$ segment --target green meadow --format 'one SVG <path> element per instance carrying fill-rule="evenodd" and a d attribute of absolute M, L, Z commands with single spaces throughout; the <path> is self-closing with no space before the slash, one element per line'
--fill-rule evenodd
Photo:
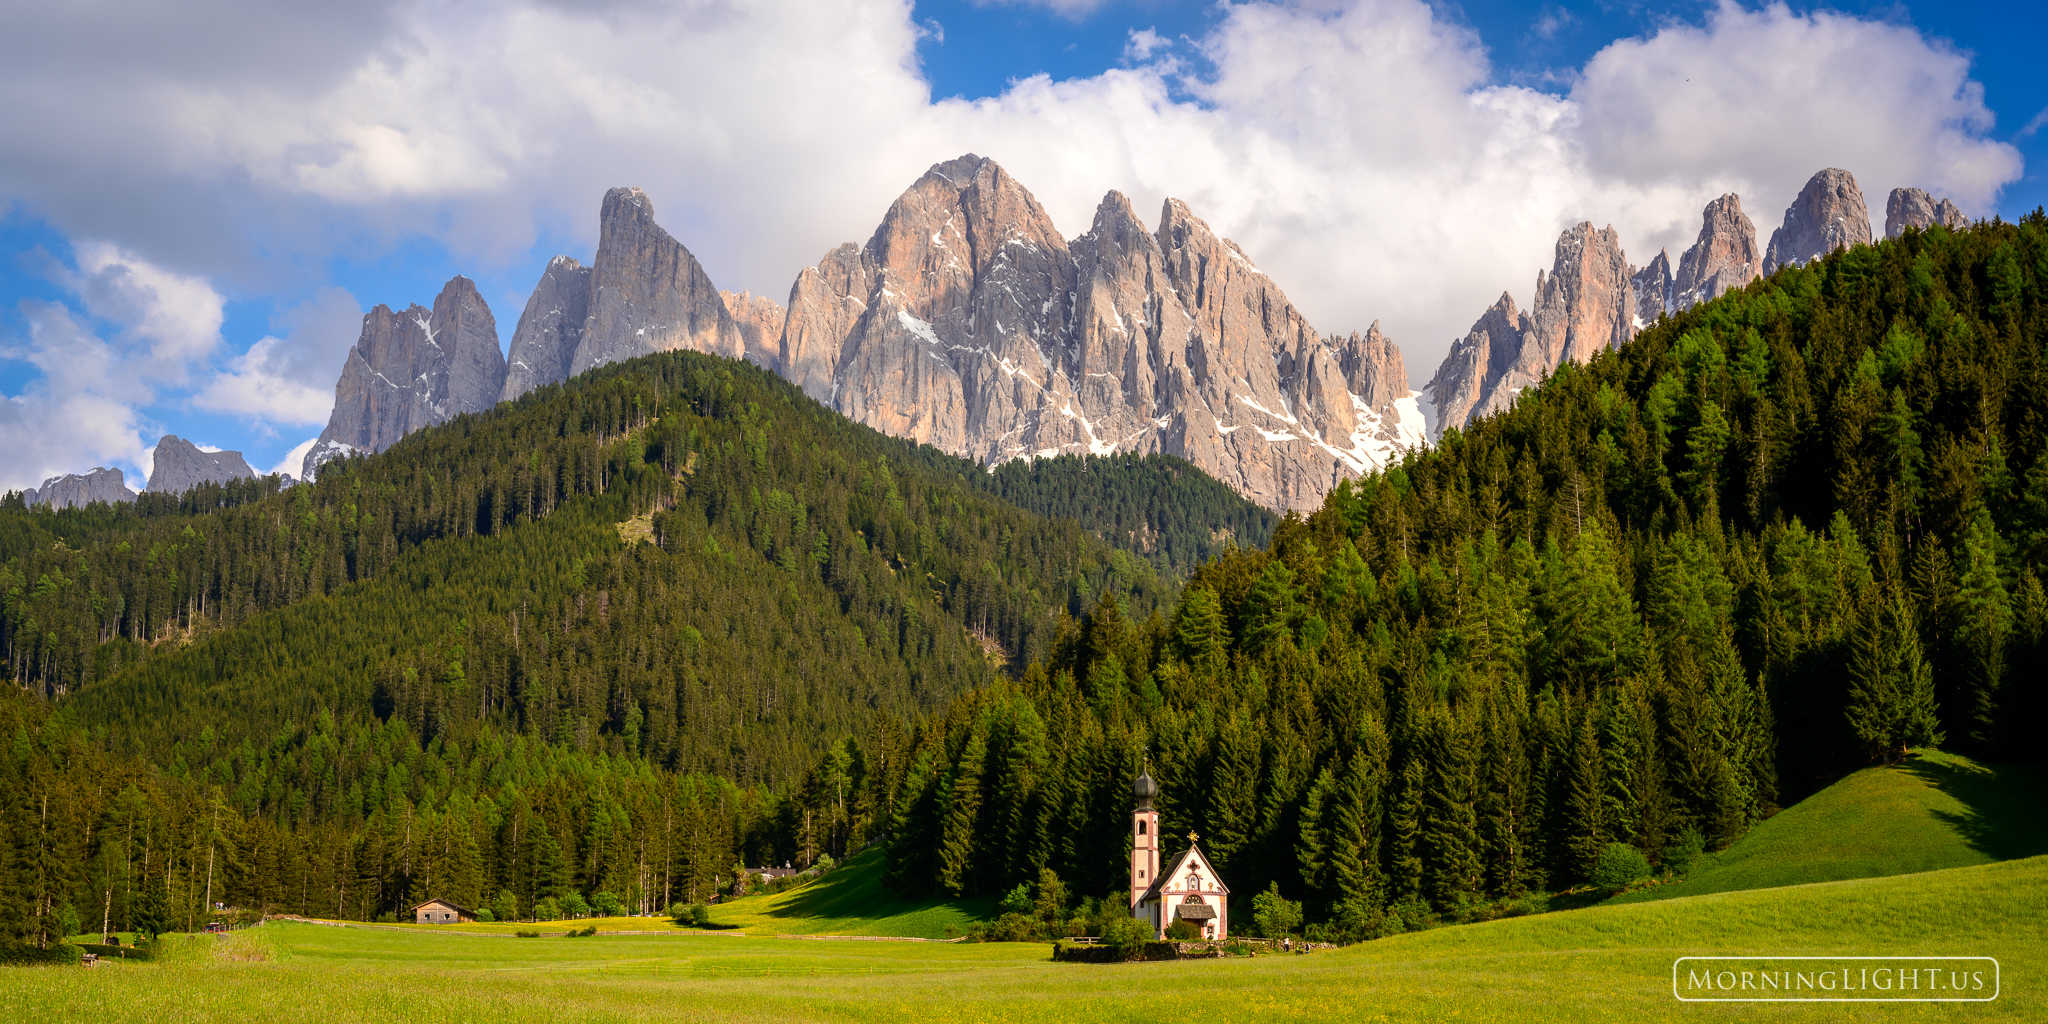
<path fill-rule="evenodd" d="M 1623 903 L 1818 882 L 1907 874 L 2048 854 L 2048 782 L 2038 765 L 1984 765 L 1963 756 L 1935 750 L 1921 750 L 1899 765 L 1865 769 L 1850 775 L 1756 826 L 1728 849 L 1709 856 L 1684 879 L 1628 892 L 1608 902 Z"/>
<path fill-rule="evenodd" d="M 1045 945 L 829 941 L 705 934 L 535 939 L 448 930 L 347 928 L 275 922 L 223 939 L 188 937 L 164 963 L 10 970 L 0 993 L 5 1019 L 47 1021 L 222 1021 L 278 1017 L 346 1021 L 488 1020 L 497 1021 L 926 1021 L 1177 1021 L 1191 1019 L 1318 1021 L 1998 1020 L 2048 1019 L 2048 918 L 2048 856 L 1930 872 L 1616 905 L 1425 931 L 1312 955 L 1111 966 L 1054 964 Z M 1684 1004 L 1670 995 L 1670 962 L 1679 955 L 1961 955 L 1997 957 L 2003 966 L 2001 998 L 1978 1004 Z"/>

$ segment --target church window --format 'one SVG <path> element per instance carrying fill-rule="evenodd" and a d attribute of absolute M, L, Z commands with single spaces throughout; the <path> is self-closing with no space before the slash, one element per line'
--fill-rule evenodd
<path fill-rule="evenodd" d="M 1147 834 L 1147 822 L 1140 821 L 1138 828 L 1138 834 L 1143 835 Z"/>

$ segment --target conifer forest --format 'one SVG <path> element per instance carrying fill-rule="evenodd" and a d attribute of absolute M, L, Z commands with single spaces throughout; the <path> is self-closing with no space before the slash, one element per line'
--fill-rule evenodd
<path fill-rule="evenodd" d="M 285 488 L 273 477 L 61 511 L 0 503 L 0 943 L 49 945 L 81 922 L 188 927 L 210 903 L 368 920 L 431 896 L 528 915 L 542 899 L 605 894 L 640 912 L 707 898 L 738 862 L 804 864 L 882 843 L 891 886 L 910 896 L 985 897 L 1051 872 L 1096 897 L 1125 887 L 1132 780 L 1150 770 L 1169 837 L 1195 831 L 1241 902 L 1275 883 L 1315 921 L 1361 935 L 1401 908 L 1467 909 L 1579 885 L 1609 842 L 1633 844 L 1653 862 L 1726 845 L 1778 808 L 1846 773 L 1931 743 L 2003 760 L 2038 760 L 2047 717 L 2048 217 L 2019 222 L 1930 229 L 1828 256 L 1674 316 L 1380 473 L 1339 485 L 1313 515 L 1275 518 L 1178 459 L 1123 456 L 981 466 L 853 425 L 757 367 L 687 352 L 618 363 L 325 468 L 315 483 Z"/>

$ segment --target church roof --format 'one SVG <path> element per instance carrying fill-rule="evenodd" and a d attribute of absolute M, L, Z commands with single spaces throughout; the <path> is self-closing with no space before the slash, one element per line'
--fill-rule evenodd
<path fill-rule="evenodd" d="M 1145 892 L 1135 902 L 1143 902 L 1153 898 L 1159 894 L 1167 880 L 1177 877 L 1188 860 L 1200 854 L 1198 844 L 1191 843 L 1190 847 L 1174 858 L 1166 869 L 1159 872 Z M 1204 859 L 1211 867 L 1211 874 L 1215 877 L 1219 892 L 1226 896 L 1231 892 L 1221 878 L 1220 873 L 1214 869 L 1213 860 Z"/>

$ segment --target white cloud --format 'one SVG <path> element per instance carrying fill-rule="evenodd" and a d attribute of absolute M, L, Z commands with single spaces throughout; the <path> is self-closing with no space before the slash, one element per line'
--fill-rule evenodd
<path fill-rule="evenodd" d="M 295 446 L 275 465 L 269 469 L 262 471 L 265 475 L 274 474 L 288 474 L 297 478 L 304 468 L 304 461 L 307 454 L 318 441 L 317 435 Z"/>
<path fill-rule="evenodd" d="M 46 303 L 26 303 L 22 309 L 29 330 L 23 344 L 0 350 L 0 358 L 26 360 L 44 372 L 19 394 L 0 396 L 0 469 L 0 491 L 40 487 L 49 478 L 102 466 L 122 469 L 131 489 L 139 489 L 146 476 L 150 448 L 144 445 L 145 426 L 136 406 L 147 398 L 120 370 L 120 349 L 97 336 L 66 307 Z"/>
<path fill-rule="evenodd" d="M 1005 5 L 1042 7 L 1062 17 L 1072 20 L 1081 20 L 1105 4 L 1108 0 L 973 0 L 977 6 L 996 6 Z"/>
<path fill-rule="evenodd" d="M 1142 63 L 1150 60 L 1155 52 L 1172 46 L 1172 40 L 1158 34 L 1154 28 L 1130 29 L 1124 52 L 1125 59 L 1134 62 Z"/>
<path fill-rule="evenodd" d="M 321 289 L 312 299 L 279 315 L 273 325 L 287 328 L 285 337 L 265 336 L 232 361 L 195 396 L 195 404 L 204 409 L 237 414 L 270 424 L 300 426 L 325 424 L 332 409 L 336 379 L 349 349 L 358 336 L 363 313 L 355 298 L 342 288 Z"/>
<path fill-rule="evenodd" d="M 429 235 L 482 265 L 505 266 L 545 233 L 591 245 L 603 188 L 637 183 L 721 286 L 782 295 L 799 269 L 841 241 L 866 239 L 892 198 L 930 164 L 971 150 L 998 159 L 1041 198 L 1063 231 L 1084 231 L 1104 190 L 1120 189 L 1149 212 L 1171 194 L 1246 247 L 1323 331 L 1351 331 L 1377 318 L 1404 348 L 1411 377 L 1426 380 L 1448 345 L 1504 287 L 1524 302 L 1560 231 L 1583 218 L 1616 225 L 1634 262 L 1690 241 L 1706 200 L 1734 189 L 1766 238 L 1802 182 L 1822 166 L 1850 168 L 1877 207 L 1893 185 L 1926 186 L 1979 213 L 2020 170 L 2016 150 L 1984 137 L 1992 123 L 1964 54 L 1905 27 L 1835 14 L 1728 6 L 1602 50 L 1562 97 L 1494 83 L 1482 41 L 1418 0 L 1233 4 L 1196 46 L 1209 63 L 1199 78 L 1167 60 L 1072 81 L 1024 80 L 992 100 L 933 99 L 917 68 L 918 25 L 908 0 L 768 0 L 671 5 L 408 2 L 313 22 L 226 0 L 184 25 L 145 10 L 99 54 L 95 26 L 122 19 L 9 9 L 0 20 L 0 156 L 0 201 L 17 198 L 71 232 L 113 239 L 161 264 L 257 284 L 283 272 L 350 240 Z M 199 393 L 207 406 L 307 425 L 333 379 L 304 369 L 295 331 L 238 357 Z M 194 314 L 160 328 L 167 358 L 204 347 L 205 319 Z M 133 275 L 110 294 L 154 288 L 162 308 L 204 313 L 205 304 Z M 1130 34 L 1131 53 L 1157 56 L 1153 37 Z M 150 26 L 194 48 L 145 44 Z M 1085 15 L 1092 3 L 1053 1 L 1053 10 Z"/>
<path fill-rule="evenodd" d="M 110 242 L 92 241 L 76 246 L 76 269 L 59 268 L 56 279 L 79 298 L 87 311 L 99 318 L 121 325 L 128 350 L 124 355 L 134 376 L 152 382 L 183 383 L 192 366 L 208 356 L 219 343 L 225 301 L 203 278 L 172 273 Z"/>

